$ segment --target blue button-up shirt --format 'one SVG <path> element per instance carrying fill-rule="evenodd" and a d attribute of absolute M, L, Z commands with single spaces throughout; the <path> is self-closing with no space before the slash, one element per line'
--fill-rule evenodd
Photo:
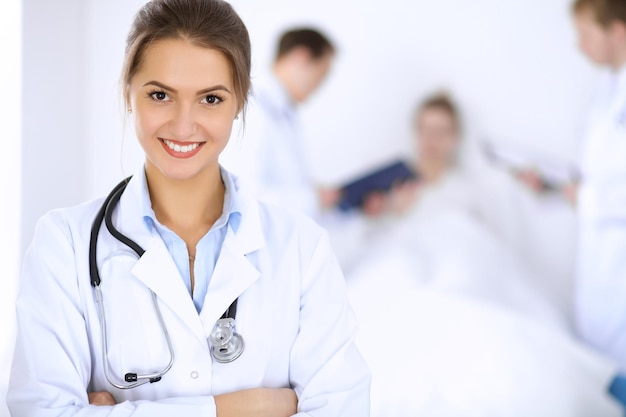
<path fill-rule="evenodd" d="M 142 209 L 144 221 L 149 230 L 155 230 L 160 235 L 175 263 L 193 300 L 198 314 L 202 309 L 209 284 L 229 226 L 236 232 L 240 222 L 241 214 L 237 202 L 235 185 L 232 178 L 228 173 L 222 172 L 222 178 L 225 188 L 224 204 L 222 214 L 207 233 L 201 238 L 196 247 L 196 253 L 194 263 L 194 286 L 192 290 L 189 257 L 189 253 L 185 242 L 178 235 L 158 221 L 152 208 L 145 172 L 141 175 L 143 194 L 143 200 Z"/>

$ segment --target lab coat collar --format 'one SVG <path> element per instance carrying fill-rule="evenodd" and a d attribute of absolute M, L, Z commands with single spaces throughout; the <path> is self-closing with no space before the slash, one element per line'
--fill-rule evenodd
<path fill-rule="evenodd" d="M 264 247 L 266 243 L 262 229 L 261 218 L 258 203 L 252 196 L 252 194 L 242 189 L 240 182 L 230 173 L 224 171 L 228 179 L 232 181 L 234 192 L 242 214 L 240 223 L 238 228 L 229 227 L 221 249 L 200 315 L 203 324 L 205 337 L 208 337 L 216 322 L 235 299 L 239 297 L 246 289 L 253 285 L 261 274 L 246 256 Z"/>
<path fill-rule="evenodd" d="M 192 300 L 185 286 L 179 271 L 165 244 L 156 230 L 149 225 L 144 218 L 146 207 L 143 205 L 150 201 L 146 196 L 148 192 L 143 165 L 132 177 L 120 199 L 119 207 L 115 212 L 115 223 L 118 230 L 141 246 L 145 252 L 131 270 L 131 274 L 156 294 L 162 307 L 165 305 L 177 315 L 190 329 L 199 340 L 203 340 L 203 329 Z"/>
<path fill-rule="evenodd" d="M 291 120 L 295 115 L 296 111 L 296 104 L 289 94 L 287 90 L 275 74 L 271 74 L 263 83 L 255 87 L 254 98 L 261 106 L 263 108 L 270 111 L 275 117 L 284 117 Z"/>
<path fill-rule="evenodd" d="M 266 245 L 262 227 L 258 203 L 249 192 L 242 189 L 237 178 L 223 169 L 224 180 L 232 185 L 232 195 L 241 213 L 241 217 L 237 227 L 229 227 L 221 249 L 200 316 L 200 320 L 175 263 L 157 232 L 152 230 L 143 219 L 142 196 L 148 190 L 143 188 L 141 179 L 144 174 L 141 170 L 133 176 L 121 198 L 116 222 L 120 231 L 135 241 L 144 248 L 145 252 L 132 269 L 132 274 L 149 288 L 177 315 L 186 323 L 198 338 L 206 340 L 215 323 L 231 303 L 260 277 L 260 273 L 246 257 Z"/>
<path fill-rule="evenodd" d="M 235 242 L 240 252 L 244 255 L 249 254 L 265 246 L 266 243 L 262 227 L 262 221 L 258 201 L 254 198 L 253 193 L 243 186 L 241 181 L 233 174 L 223 168 L 224 181 L 232 183 L 232 196 L 237 201 L 233 204 L 239 209 L 241 216 L 236 226 L 230 227 L 231 237 Z"/>
<path fill-rule="evenodd" d="M 116 225 L 121 232 L 136 242 L 146 250 L 151 243 L 154 233 L 151 226 L 144 221 L 144 215 L 146 208 L 144 205 L 147 200 L 149 203 L 147 184 L 143 164 L 133 175 L 129 182 L 120 199 L 118 210 L 115 211 L 116 221 Z"/>

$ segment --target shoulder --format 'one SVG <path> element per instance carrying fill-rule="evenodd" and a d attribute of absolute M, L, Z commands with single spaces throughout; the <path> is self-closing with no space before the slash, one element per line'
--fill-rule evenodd
<path fill-rule="evenodd" d="M 342 272 L 327 232 L 312 219 L 298 211 L 276 205 L 270 202 L 258 201 L 259 217 L 265 244 L 258 253 L 259 259 L 264 259 L 267 263 L 261 264 L 280 275 L 280 271 L 287 272 L 290 282 L 295 275 L 301 278 L 293 282 L 300 286 L 300 291 L 304 292 L 313 287 L 320 286 L 331 292 L 336 292 L 343 281 Z"/>
<path fill-rule="evenodd" d="M 297 210 L 287 207 L 281 206 L 275 203 L 261 200 L 257 200 L 261 222 L 263 226 L 264 231 L 268 234 L 282 233 L 287 234 L 291 233 L 306 236 L 320 236 L 325 234 L 324 229 L 320 226 L 311 218 Z"/>
<path fill-rule="evenodd" d="M 286 249 L 290 246 L 303 247 L 309 247 L 318 243 L 326 234 L 323 228 L 308 216 L 294 209 L 276 204 L 256 197 L 256 193 L 249 189 L 245 182 L 241 181 L 234 175 L 225 170 L 234 186 L 242 217 L 242 223 L 247 231 L 258 230 L 263 237 L 269 249 L 281 247 Z"/>
<path fill-rule="evenodd" d="M 46 241 L 53 236 L 59 245 L 58 238 L 64 236 L 66 240 L 73 243 L 75 241 L 78 234 L 84 235 L 89 233 L 94 219 L 103 201 L 103 197 L 72 206 L 51 210 L 39 218 L 37 223 L 33 240 L 33 245 Z"/>

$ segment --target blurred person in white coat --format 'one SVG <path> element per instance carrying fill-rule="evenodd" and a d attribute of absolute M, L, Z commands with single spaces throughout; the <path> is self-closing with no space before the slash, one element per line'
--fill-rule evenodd
<path fill-rule="evenodd" d="M 599 90 L 589 121 L 582 157 L 582 178 L 577 197 L 579 224 L 579 250 L 575 305 L 575 318 L 578 331 L 583 340 L 617 362 L 621 369 L 622 374 L 626 374 L 626 2 L 622 0 L 576 0 L 572 6 L 581 50 L 592 62 L 605 68 L 607 72 L 604 84 Z M 626 382 L 618 378 L 612 389 L 626 404 Z"/>
<path fill-rule="evenodd" d="M 310 163 L 308 159 L 302 123 L 299 116 L 298 107 L 309 99 L 328 75 L 335 55 L 335 48 L 327 36 L 316 29 L 304 27 L 288 30 L 282 34 L 278 42 L 275 60 L 270 75 L 254 85 L 253 98 L 246 114 L 243 140 L 235 139 L 221 158 L 222 165 L 239 175 L 262 200 L 273 202 L 285 207 L 290 207 L 315 218 L 323 207 L 332 206 L 338 197 L 338 191 L 315 184 Z"/>
<path fill-rule="evenodd" d="M 17 301 L 18 334 L 7 400 L 10 411 L 16 417 L 89 416 L 251 416 L 369 416 L 369 372 L 354 343 L 356 324 L 347 300 L 346 285 L 325 233 L 304 215 L 257 201 L 217 160 L 229 139 L 234 119 L 245 108 L 250 82 L 250 43 L 246 27 L 229 4 L 221 0 L 153 0 L 145 4 L 136 17 L 128 38 L 122 78 L 124 97 L 146 160 L 131 179 L 122 181 L 107 198 L 49 212 L 39 222 L 32 242 L 25 256 Z"/>

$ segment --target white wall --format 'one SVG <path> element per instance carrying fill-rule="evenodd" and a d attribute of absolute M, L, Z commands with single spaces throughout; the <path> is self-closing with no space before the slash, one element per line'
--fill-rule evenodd
<path fill-rule="evenodd" d="M 86 76 L 85 87 L 91 91 L 87 100 L 87 123 L 86 135 L 89 146 L 86 156 L 89 166 L 86 179 L 87 185 L 84 191 L 85 198 L 94 198 L 106 193 L 125 176 L 133 174 L 139 163 L 143 160 L 140 148 L 137 143 L 131 130 L 124 128 L 125 110 L 119 92 L 119 76 L 122 64 L 126 36 L 135 12 L 146 2 L 142 0 L 110 0 L 105 2 L 96 0 L 88 0 L 86 4 L 88 25 L 85 32 L 87 48 L 85 52 Z"/>
<path fill-rule="evenodd" d="M 85 4 L 83 0 L 23 0 L 23 112 L 22 125 L 23 129 L 22 144 L 23 149 L 22 170 L 23 174 L 22 215 L 22 250 L 28 245 L 38 218 L 50 209 L 76 203 L 84 199 L 85 173 L 88 167 L 86 153 L 89 148 L 85 133 L 85 99 L 91 99 L 87 93 L 84 56 Z"/>
<path fill-rule="evenodd" d="M 0 234 L 5 242 L 0 253 L 1 276 L 0 293 L 0 373 L 0 416 L 8 417 L 5 399 L 8 377 L 8 370 L 12 356 L 15 329 L 14 320 L 15 292 L 19 266 L 20 242 L 20 161 L 21 147 L 19 138 L 21 133 L 20 119 L 21 95 L 20 87 L 21 73 L 21 2 L 16 0 L 0 2 L 0 54 L 3 58 L 3 63 L 0 67 L 0 79 L 5 80 L 3 91 L 4 100 L 0 100 L 0 116 L 2 114 L 3 150 L 0 154 L 0 192 L 3 202 L 0 206 Z"/>

